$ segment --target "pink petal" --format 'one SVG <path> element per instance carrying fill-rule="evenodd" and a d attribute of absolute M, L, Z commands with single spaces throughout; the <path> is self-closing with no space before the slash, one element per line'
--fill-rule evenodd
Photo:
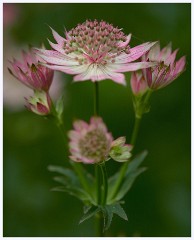
<path fill-rule="evenodd" d="M 164 61 L 165 65 L 170 65 L 174 63 L 177 53 L 179 49 L 177 49 Z"/>
<path fill-rule="evenodd" d="M 54 38 L 61 47 L 63 47 L 66 40 L 62 37 L 53 29 L 49 26 L 52 31 L 52 33 Z"/>
<path fill-rule="evenodd" d="M 157 61 L 159 57 L 160 51 L 160 44 L 158 41 L 150 50 L 147 56 L 147 57 L 149 60 L 150 61 Z"/>
<path fill-rule="evenodd" d="M 115 59 L 117 63 L 117 59 L 119 62 L 128 63 L 136 60 L 146 53 L 155 43 L 156 45 L 156 42 L 152 42 L 152 43 L 147 42 L 147 43 L 142 44 L 135 47 L 131 49 L 130 48 L 130 53 L 128 54 L 124 54 L 115 58 Z"/>
<path fill-rule="evenodd" d="M 158 61 L 164 61 L 171 55 L 172 47 L 171 45 L 173 44 L 169 43 L 168 45 L 161 50 Z"/>
<path fill-rule="evenodd" d="M 184 56 L 182 57 L 176 62 L 175 71 L 175 72 L 179 73 L 183 71 L 185 67 L 186 63 L 186 57 Z"/>
<path fill-rule="evenodd" d="M 76 120 L 73 124 L 73 126 L 76 131 L 80 131 L 85 128 L 87 129 L 88 128 L 88 124 L 84 121 L 80 120 Z"/>
<path fill-rule="evenodd" d="M 131 35 L 133 34 L 129 34 L 127 37 L 125 42 L 122 42 L 117 45 L 120 47 L 126 47 L 130 41 L 131 39 Z"/>
<path fill-rule="evenodd" d="M 136 71 L 140 69 L 151 67 L 155 66 L 158 63 L 152 62 L 136 62 L 134 63 L 124 64 L 120 64 L 120 67 L 117 69 L 115 70 L 118 72 Z"/>

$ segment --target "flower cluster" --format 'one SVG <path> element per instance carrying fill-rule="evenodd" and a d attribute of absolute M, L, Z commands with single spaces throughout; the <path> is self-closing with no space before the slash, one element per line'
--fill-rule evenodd
<path fill-rule="evenodd" d="M 146 53 L 155 43 L 148 42 L 132 48 L 128 45 L 131 38 L 131 34 L 126 36 L 119 28 L 103 21 L 98 22 L 97 20 L 93 21 L 87 21 L 79 25 L 75 28 L 65 33 L 65 38 L 61 37 L 57 32 L 52 29 L 53 35 L 57 43 L 55 44 L 50 41 L 49 42 L 53 50 L 36 49 L 35 52 L 46 62 L 45 66 L 51 69 L 56 70 L 75 75 L 74 81 L 85 81 L 83 80 L 99 81 L 107 79 L 110 79 L 117 83 L 125 85 L 126 84 L 125 77 L 122 72 L 134 71 L 145 68 L 150 67 L 155 65 L 155 63 L 146 61 L 134 62 Z"/>
<path fill-rule="evenodd" d="M 172 82 L 185 70 L 186 60 L 185 56 L 181 57 L 178 61 L 175 61 L 178 50 L 178 49 L 172 52 L 171 42 L 170 44 L 169 44 L 161 50 L 160 49 L 160 45 L 161 44 L 157 43 L 143 56 L 142 57 L 142 61 L 153 62 L 157 63 L 155 64 L 157 65 L 144 69 L 143 69 L 139 72 L 134 72 L 131 77 L 131 87 L 134 94 L 135 95 L 146 92 L 146 90 L 150 89 L 153 90 L 157 90 L 162 88 L 168 85 Z"/>
<path fill-rule="evenodd" d="M 165 87 L 173 81 L 184 71 L 186 60 L 184 56 L 177 61 L 175 60 L 178 50 L 172 51 L 170 44 L 161 50 L 159 42 L 149 42 L 133 47 L 129 45 L 131 38 L 131 34 L 127 35 L 120 29 L 104 21 L 91 20 L 87 20 L 83 23 L 78 25 L 69 31 L 65 31 L 65 37 L 60 36 L 56 31 L 51 28 L 56 43 L 49 42 L 52 50 L 34 48 L 30 53 L 23 52 L 23 61 L 14 60 L 10 62 L 12 67 L 9 71 L 16 78 L 34 91 L 34 95 L 30 98 L 26 98 L 26 107 L 34 113 L 45 116 L 51 113 L 51 105 L 52 101 L 50 96 L 49 91 L 53 78 L 54 70 L 60 71 L 74 75 L 74 81 L 81 81 L 90 80 L 94 82 L 103 80 L 110 79 L 117 83 L 126 85 L 125 77 L 123 73 L 131 71 L 131 88 L 134 95 L 134 106 L 136 110 L 136 116 L 140 117 L 148 109 L 147 104 L 148 97 L 143 98 L 149 90 L 156 90 Z M 111 158 L 120 162 L 128 161 L 131 156 L 131 152 L 132 146 L 125 144 L 125 138 L 121 137 L 114 141 L 111 135 L 100 117 L 92 117 L 89 124 L 80 120 L 74 122 L 74 130 L 69 131 L 71 159 L 74 161 L 86 163 L 99 163 L 107 160 Z"/>
<path fill-rule="evenodd" d="M 76 120 L 73 125 L 74 129 L 69 132 L 70 143 L 69 145 L 71 154 L 70 159 L 77 162 L 82 162 L 87 164 L 91 164 L 103 162 L 108 160 L 111 158 L 116 161 L 123 162 L 129 160 L 131 154 L 130 152 L 132 148 L 131 145 L 125 145 L 125 139 L 126 138 L 122 137 L 114 141 L 111 133 L 109 133 L 106 126 L 100 117 L 92 117 L 89 124 L 84 121 L 80 120 Z"/>

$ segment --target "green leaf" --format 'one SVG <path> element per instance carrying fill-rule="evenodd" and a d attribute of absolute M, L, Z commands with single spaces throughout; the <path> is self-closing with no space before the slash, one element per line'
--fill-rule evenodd
<path fill-rule="evenodd" d="M 84 205 L 83 211 L 85 215 L 92 207 L 92 205 Z"/>
<path fill-rule="evenodd" d="M 122 199 L 125 196 L 132 186 L 137 176 L 139 175 L 147 169 L 147 168 L 144 167 L 144 168 L 137 169 L 137 170 L 133 172 L 129 172 L 124 181 L 124 182 L 121 187 L 118 193 L 114 199 L 114 201 L 118 201 Z"/>
<path fill-rule="evenodd" d="M 124 180 L 120 187 L 120 189 L 115 197 L 113 199 L 113 194 L 115 186 L 116 183 L 120 173 L 118 172 L 114 175 L 108 180 L 109 184 L 108 198 L 107 201 L 110 204 L 116 202 L 122 199 L 129 190 L 131 187 L 135 179 L 141 172 L 145 171 L 145 168 L 143 168 L 139 170 L 138 168 L 139 166 L 143 161 L 147 155 L 148 153 L 147 151 L 143 151 L 143 152 L 134 157 L 134 159 L 130 162 L 129 162 Z"/>
<path fill-rule="evenodd" d="M 94 179 L 91 174 L 88 173 L 82 165 L 81 163 L 76 163 L 72 161 L 70 162 L 72 166 L 77 174 L 80 182 L 84 189 L 89 193 L 90 193 L 90 194 L 95 201 L 96 194 L 95 196 Z"/>
<path fill-rule="evenodd" d="M 144 151 L 136 156 L 135 157 L 129 164 L 128 167 L 126 174 L 126 175 L 130 172 L 131 172 L 135 171 L 144 160 L 148 153 L 148 151 L 144 150 L 146 151 Z"/>
<path fill-rule="evenodd" d="M 62 166 L 57 166 L 49 165 L 48 168 L 48 170 L 52 172 L 56 172 L 61 174 L 68 178 L 70 180 L 75 183 L 77 182 L 77 183 L 79 182 L 77 177 L 73 171 L 67 168 L 61 167 Z"/>
<path fill-rule="evenodd" d="M 115 214 L 122 218 L 122 219 L 127 220 L 128 220 L 127 216 L 125 212 L 122 207 L 121 207 L 119 203 L 116 203 L 111 205 L 107 205 L 103 207 L 102 206 L 102 210 L 104 219 L 104 232 L 106 229 L 107 231 L 110 226 L 112 222 L 113 216 Z"/>
<path fill-rule="evenodd" d="M 124 210 L 119 203 L 115 203 L 117 204 L 113 204 L 112 207 L 112 212 L 114 213 L 123 219 L 127 221 L 128 221 L 128 218 Z"/>
<path fill-rule="evenodd" d="M 76 188 L 69 187 L 65 186 L 57 186 L 59 187 L 55 187 L 50 190 L 54 191 L 67 192 L 69 194 L 73 196 L 74 196 L 82 201 L 86 202 L 90 202 L 90 197 L 87 193 L 80 189 Z"/>
<path fill-rule="evenodd" d="M 108 205 L 102 208 L 102 209 L 104 220 L 104 227 L 103 231 L 109 230 L 108 229 L 110 226 L 112 222 L 113 214 L 112 210 L 111 205 Z"/>
<path fill-rule="evenodd" d="M 100 208 L 96 206 L 92 206 L 89 210 L 90 211 L 86 211 L 88 212 L 84 214 L 80 220 L 79 224 L 92 217 L 101 210 Z"/>
<path fill-rule="evenodd" d="M 69 194 L 74 196 L 81 200 L 81 201 L 86 202 L 91 204 L 95 204 L 95 201 L 90 193 L 90 192 L 83 188 L 80 184 L 80 182 L 77 176 L 72 170 L 58 166 L 49 166 L 48 169 L 53 172 L 56 172 L 62 174 L 62 176 L 58 176 L 54 177 L 54 180 L 64 185 L 65 186 L 58 187 L 51 190 L 60 191 L 61 191 L 69 193 Z"/>

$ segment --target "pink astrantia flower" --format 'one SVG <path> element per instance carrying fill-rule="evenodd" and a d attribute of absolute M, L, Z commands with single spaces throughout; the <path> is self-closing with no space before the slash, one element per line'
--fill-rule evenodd
<path fill-rule="evenodd" d="M 25 53 L 27 52 L 23 51 L 23 61 L 19 61 L 15 59 L 14 58 L 13 62 L 10 61 L 12 68 L 8 68 L 9 71 L 14 77 L 27 86 L 32 89 L 41 91 L 42 90 L 47 92 L 49 89 L 51 85 L 53 79 L 54 71 L 45 67 L 45 66 L 40 65 L 40 61 L 42 62 L 38 56 L 31 52 Z"/>
<path fill-rule="evenodd" d="M 28 98 L 25 98 L 26 102 L 26 108 L 31 111 L 37 114 L 42 116 L 46 116 L 46 115 L 50 114 L 51 110 L 51 99 L 48 93 L 44 91 L 35 91 L 33 96 L 27 99 Z"/>
<path fill-rule="evenodd" d="M 169 44 L 161 50 L 160 49 L 160 43 L 156 43 L 146 55 L 142 57 L 142 61 L 156 62 L 158 63 L 156 66 L 145 69 L 142 70 L 144 74 L 144 76 L 150 89 L 156 90 L 164 87 L 168 85 L 173 81 L 184 71 L 186 62 L 186 58 L 185 56 L 181 57 L 178 61 L 175 61 L 176 55 L 178 51 L 178 49 L 176 49 L 173 53 L 172 50 L 171 44 Z"/>
<path fill-rule="evenodd" d="M 102 21 L 98 22 L 97 20 L 92 21 L 88 20 L 83 23 L 77 25 L 77 27 L 65 33 L 65 38 L 61 37 L 58 33 L 51 29 L 54 37 L 57 43 L 55 44 L 50 41 L 49 42 L 53 50 L 35 49 L 35 52 L 48 64 L 43 64 L 53 70 L 57 70 L 74 75 L 74 81 L 86 81 L 84 80 L 98 81 L 110 79 L 117 83 L 125 85 L 126 83 L 124 74 L 122 72 L 134 71 L 156 65 L 152 62 L 133 62 L 138 59 L 150 49 L 155 43 L 148 42 L 132 48 L 129 45 L 131 34 L 127 36 L 117 27 L 113 27 L 113 25 Z"/>
<path fill-rule="evenodd" d="M 69 135 L 70 141 L 69 145 L 71 154 L 70 159 L 77 162 L 82 162 L 88 164 L 92 164 L 101 162 L 106 160 L 108 156 L 108 155 L 111 145 L 113 139 L 111 133 L 109 133 L 106 126 L 100 117 L 92 117 L 89 124 L 84 121 L 80 120 L 75 121 L 73 125 L 74 126 L 74 130 L 69 131 Z"/>
<path fill-rule="evenodd" d="M 131 79 L 130 84 L 131 82 L 131 88 L 134 95 L 142 95 L 147 91 L 148 87 L 147 83 L 143 75 L 142 76 L 142 72 L 133 72 L 131 75 Z"/>

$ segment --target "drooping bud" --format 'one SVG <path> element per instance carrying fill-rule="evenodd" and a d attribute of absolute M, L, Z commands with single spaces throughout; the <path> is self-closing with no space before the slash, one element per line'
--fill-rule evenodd
<path fill-rule="evenodd" d="M 43 91 L 36 91 L 35 90 L 34 95 L 27 99 L 26 97 L 26 105 L 27 109 L 39 115 L 44 116 L 49 115 L 51 112 L 51 99 L 48 93 Z"/>

